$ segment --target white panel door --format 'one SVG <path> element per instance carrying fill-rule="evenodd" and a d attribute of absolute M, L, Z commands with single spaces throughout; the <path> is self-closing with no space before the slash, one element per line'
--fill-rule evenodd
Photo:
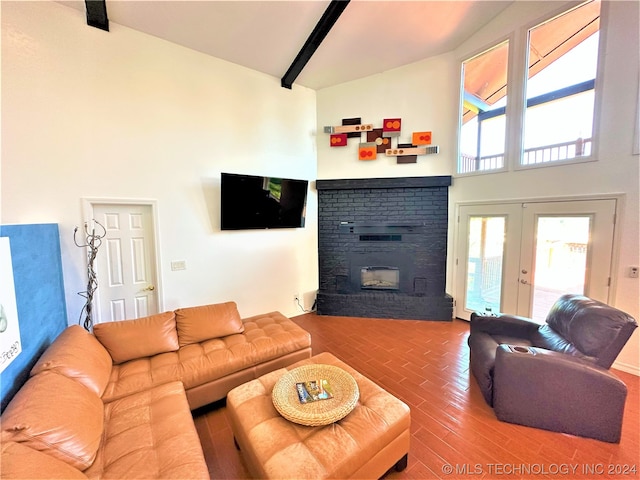
<path fill-rule="evenodd" d="M 98 314 L 97 323 L 138 318 L 158 313 L 157 273 L 152 209 L 150 205 L 112 204 L 93 204 L 93 218 L 105 227 L 106 235 L 97 256 L 97 267 L 98 288 L 96 293 Z"/>

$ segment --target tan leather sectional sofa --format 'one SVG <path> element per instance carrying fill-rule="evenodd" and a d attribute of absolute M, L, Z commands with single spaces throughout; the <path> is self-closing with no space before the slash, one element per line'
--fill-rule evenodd
<path fill-rule="evenodd" d="M 68 327 L 43 354 L 32 370 L 30 378 L 10 402 L 1 417 L 2 462 L 0 468 L 2 478 L 210 478 L 190 411 L 224 397 L 233 388 L 273 370 L 311 356 L 310 334 L 278 312 L 241 319 L 234 301 L 220 304 L 180 309 L 140 319 L 95 325 L 92 335 L 79 326 Z"/>

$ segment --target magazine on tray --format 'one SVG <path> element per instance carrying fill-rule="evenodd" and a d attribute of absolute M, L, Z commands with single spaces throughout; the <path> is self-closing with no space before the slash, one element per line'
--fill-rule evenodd
<path fill-rule="evenodd" d="M 333 398 L 331 387 L 328 380 L 324 379 L 317 379 L 319 380 L 314 380 L 296 383 L 296 387 L 300 403 L 304 404 L 327 399 Z"/>

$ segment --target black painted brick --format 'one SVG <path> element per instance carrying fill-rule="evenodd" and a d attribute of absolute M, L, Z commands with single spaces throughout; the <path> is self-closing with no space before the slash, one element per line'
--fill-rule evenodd
<path fill-rule="evenodd" d="M 371 179 L 340 181 L 325 181 L 318 187 L 319 211 L 319 290 L 317 307 L 318 314 L 374 317 L 452 320 L 452 299 L 445 292 L 446 255 L 448 223 L 448 186 L 451 182 L 450 177 L 410 177 L 405 179 Z M 412 257 L 415 277 L 425 279 L 426 291 L 417 296 L 410 292 L 337 292 L 348 288 L 349 264 L 349 253 L 375 253 L 396 251 Z M 360 242 L 358 233 L 342 233 L 339 228 L 341 222 L 355 222 L 363 224 L 376 224 L 392 222 L 412 223 L 419 226 L 417 234 L 402 234 L 403 242 Z"/>

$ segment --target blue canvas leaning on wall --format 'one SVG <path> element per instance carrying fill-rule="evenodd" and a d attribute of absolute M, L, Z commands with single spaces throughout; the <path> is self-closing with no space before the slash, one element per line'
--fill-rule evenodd
<path fill-rule="evenodd" d="M 22 350 L 0 376 L 0 412 L 4 410 L 9 401 L 28 378 L 29 372 L 42 353 L 67 326 L 67 320 L 61 259 L 59 231 L 57 224 L 37 224 L 33 225 L 0 225 L 0 237 L 10 238 L 11 257 Z"/>

